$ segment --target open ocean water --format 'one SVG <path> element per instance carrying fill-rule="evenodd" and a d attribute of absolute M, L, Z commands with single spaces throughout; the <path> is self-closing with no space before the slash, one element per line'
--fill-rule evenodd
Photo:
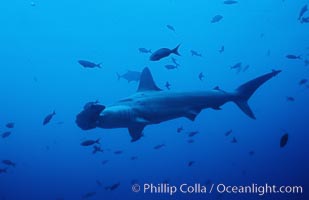
<path fill-rule="evenodd" d="M 244 199 L 308 200 L 309 116 L 309 13 L 307 0 L 226 0 L 129 0 L 52 1 L 34 0 L 1 0 L 0 25 L 0 92 L 0 200 L 66 200 L 87 199 L 91 200 L 138 199 L 217 199 L 221 200 Z M 274 70 L 283 71 L 268 81 L 251 96 L 249 104 L 257 120 L 249 118 L 233 103 L 227 103 L 219 108 L 202 110 L 193 122 L 184 117 L 145 127 L 142 137 L 132 143 L 127 128 L 81 130 L 75 122 L 77 114 L 88 106 L 99 105 L 107 106 L 136 92 L 139 84 L 140 73 L 145 67 L 149 68 L 158 87 L 165 91 L 175 92 L 216 90 L 232 92 L 241 84 Z M 160 48 L 174 49 L 179 44 L 179 55 L 173 54 L 153 62 L 149 57 Z"/>

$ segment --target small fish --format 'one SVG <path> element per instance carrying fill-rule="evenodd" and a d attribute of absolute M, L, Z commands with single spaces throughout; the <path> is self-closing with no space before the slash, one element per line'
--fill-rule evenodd
<path fill-rule="evenodd" d="M 140 53 L 152 53 L 151 49 L 141 48 L 138 49 Z"/>
<path fill-rule="evenodd" d="M 171 57 L 172 61 L 174 64 L 175 65 L 178 67 L 179 65 L 180 67 L 180 65 L 174 57 Z"/>
<path fill-rule="evenodd" d="M 16 165 L 16 163 L 15 163 L 10 160 L 2 160 L 2 163 L 8 166 L 10 166 L 15 167 Z"/>
<path fill-rule="evenodd" d="M 299 19 L 300 21 L 303 16 L 308 10 L 308 9 L 307 5 L 304 5 L 301 9 L 299 13 L 298 21 Z"/>
<path fill-rule="evenodd" d="M 165 68 L 169 70 L 177 69 L 179 67 L 176 65 L 165 65 Z"/>
<path fill-rule="evenodd" d="M 191 52 L 191 56 L 195 56 L 202 57 L 202 54 L 194 50 L 189 51 Z"/>
<path fill-rule="evenodd" d="M 89 192 L 87 193 L 83 195 L 82 194 L 82 199 L 86 199 L 92 197 L 96 195 L 96 192 Z"/>
<path fill-rule="evenodd" d="M 162 59 L 163 58 L 167 57 L 171 54 L 174 54 L 180 56 L 179 52 L 178 51 L 178 50 L 180 46 L 180 43 L 178 46 L 173 49 L 164 48 L 158 49 L 158 50 L 151 54 L 150 59 L 152 61 L 158 61 Z"/>
<path fill-rule="evenodd" d="M 220 50 L 219 48 L 219 53 L 223 53 L 225 51 L 225 47 L 223 46 L 221 46 Z"/>
<path fill-rule="evenodd" d="M 112 191 L 116 189 L 120 186 L 120 183 L 115 183 L 117 184 L 114 184 L 110 186 L 105 187 L 106 190 L 111 190 Z"/>
<path fill-rule="evenodd" d="M 292 102 L 296 101 L 295 100 L 295 98 L 290 96 L 289 96 L 285 98 L 287 99 L 285 100 Z"/>
<path fill-rule="evenodd" d="M 199 131 L 192 131 L 187 134 L 189 135 L 187 136 L 192 137 L 199 133 Z"/>
<path fill-rule="evenodd" d="M 302 79 L 299 81 L 299 85 L 303 85 L 307 83 L 308 81 L 308 79 Z"/>
<path fill-rule="evenodd" d="M 78 63 L 84 67 L 85 68 L 97 68 L 95 67 L 100 68 L 101 68 L 101 63 L 99 63 L 97 64 L 89 61 L 83 60 L 78 60 Z"/>
<path fill-rule="evenodd" d="M 243 72 L 245 72 L 249 69 L 250 65 L 248 64 L 243 68 Z"/>
<path fill-rule="evenodd" d="M 227 136 L 228 136 L 234 131 L 231 129 L 227 131 L 227 133 L 226 131 L 224 135 Z"/>
<path fill-rule="evenodd" d="M 169 91 L 170 89 L 171 84 L 167 81 L 165 85 L 165 86 Z"/>
<path fill-rule="evenodd" d="M 122 78 L 128 81 L 128 83 L 135 81 L 138 82 L 140 80 L 141 72 L 129 70 L 127 72 L 121 75 L 117 73 L 117 77 L 119 81 Z"/>
<path fill-rule="evenodd" d="M 177 133 L 180 133 L 184 130 L 182 126 L 177 128 Z"/>
<path fill-rule="evenodd" d="M 54 113 L 49 114 L 45 117 L 43 121 L 43 125 L 45 125 L 49 123 L 53 117 L 55 115 L 56 115 L 55 111 L 52 112 Z"/>
<path fill-rule="evenodd" d="M 203 73 L 204 72 L 200 72 L 198 76 L 199 80 L 202 81 L 205 77 Z"/>
<path fill-rule="evenodd" d="M 255 155 L 255 151 L 251 150 L 250 152 L 249 150 L 249 155 L 251 156 Z"/>
<path fill-rule="evenodd" d="M 6 127 L 9 128 L 14 128 L 15 124 L 14 122 L 10 122 L 6 124 Z"/>
<path fill-rule="evenodd" d="M 233 0 L 225 0 L 223 3 L 227 5 L 228 5 L 239 3 L 237 1 Z"/>
<path fill-rule="evenodd" d="M 301 56 L 297 56 L 292 54 L 288 54 L 287 56 L 286 54 L 286 58 L 291 59 L 301 59 Z"/>
<path fill-rule="evenodd" d="M 102 163 L 102 165 L 104 165 L 108 163 L 110 161 L 108 160 L 103 160 Z"/>
<path fill-rule="evenodd" d="M 166 25 L 167 28 L 172 31 L 175 32 L 175 28 L 171 25 Z"/>
<path fill-rule="evenodd" d="M 94 148 L 92 152 L 94 154 L 96 154 L 98 152 L 103 152 L 103 151 L 100 146 L 94 145 L 93 148 Z"/>
<path fill-rule="evenodd" d="M 237 143 L 238 142 L 236 138 L 234 136 L 233 139 L 232 138 L 231 143 Z"/>
<path fill-rule="evenodd" d="M 139 158 L 136 156 L 131 156 L 130 160 L 137 160 Z"/>
<path fill-rule="evenodd" d="M 309 23 L 309 17 L 304 17 L 302 18 L 301 19 L 301 23 Z"/>
<path fill-rule="evenodd" d="M 281 137 L 280 142 L 280 146 L 281 148 L 285 147 L 288 141 L 288 137 L 289 139 L 288 133 L 286 133 Z"/>
<path fill-rule="evenodd" d="M 100 139 L 96 139 L 98 140 L 86 140 L 84 141 L 79 145 L 84 146 L 90 146 L 96 144 L 100 144 Z"/>
<path fill-rule="evenodd" d="M 11 131 L 7 131 L 3 133 L 2 133 L 1 137 L 4 138 L 6 138 L 10 136 L 11 135 Z"/>
<path fill-rule="evenodd" d="M 7 173 L 7 168 L 0 168 L 0 174 L 5 173 Z"/>
<path fill-rule="evenodd" d="M 194 141 L 193 139 L 189 139 L 188 141 L 187 139 L 187 143 L 191 144 L 195 142 Z"/>
<path fill-rule="evenodd" d="M 211 23 L 216 23 L 222 20 L 223 18 L 223 16 L 221 15 L 216 15 L 212 18 Z"/>
<path fill-rule="evenodd" d="M 123 151 L 122 150 L 118 150 L 113 152 L 115 153 L 113 154 L 119 155 L 123 153 Z"/>
<path fill-rule="evenodd" d="M 189 161 L 188 163 L 188 167 L 190 167 L 196 162 L 194 161 Z"/>
<path fill-rule="evenodd" d="M 167 146 L 164 144 L 160 144 L 153 147 L 153 148 L 157 150 L 162 148 L 163 147 Z"/>
<path fill-rule="evenodd" d="M 230 67 L 230 69 L 238 69 L 242 67 L 242 62 L 239 62 Z"/>

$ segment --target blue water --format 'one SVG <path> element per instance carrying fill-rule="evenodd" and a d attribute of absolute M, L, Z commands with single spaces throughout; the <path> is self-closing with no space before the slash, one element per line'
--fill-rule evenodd
<path fill-rule="evenodd" d="M 300 9 L 309 1 L 271 0 L 239 0 L 237 4 L 225 5 L 220 1 L 200 0 L 190 1 L 174 0 L 138 1 L 101 1 L 97 0 L 85 1 L 30 1 L 10 0 L 1 2 L 0 22 L 1 26 L 0 37 L 0 89 L 1 93 L 0 116 L 0 134 L 8 130 L 4 125 L 9 122 L 16 123 L 9 138 L 0 138 L 0 160 L 9 159 L 17 164 L 13 167 L 0 163 L 0 169 L 7 168 L 7 173 L 0 173 L 0 200 L 81 199 L 88 191 L 97 193 L 88 199 L 308 199 L 308 147 L 309 91 L 308 86 L 298 84 L 301 79 L 308 79 L 309 67 L 304 65 L 304 60 L 309 59 L 309 24 L 301 23 L 297 20 Z M 258 120 L 249 119 L 234 103 L 225 104 L 220 111 L 208 109 L 200 113 L 194 122 L 181 118 L 155 125 L 147 126 L 141 139 L 133 144 L 126 129 L 95 129 L 84 132 L 75 125 L 75 117 L 82 109 L 86 102 L 98 100 L 104 105 L 108 105 L 135 92 L 139 83 L 117 80 L 116 73 L 125 73 L 128 69 L 141 71 L 145 66 L 149 67 L 158 86 L 166 91 L 165 82 L 171 82 L 171 91 L 209 90 L 217 86 L 227 91 L 232 91 L 240 84 L 278 68 L 283 72 L 265 84 L 254 94 L 249 103 Z M 231 194 L 214 192 L 210 194 L 168 194 L 134 193 L 131 189 L 133 182 L 142 185 L 146 183 L 175 185 L 199 183 L 208 187 L 213 184 L 242 185 L 261 184 L 303 186 L 303 194 Z M 181 56 L 172 55 L 180 64 L 179 69 L 168 71 L 163 66 L 171 63 L 171 56 L 158 62 L 149 61 L 150 54 L 139 53 L 138 48 L 142 47 L 153 50 L 164 47 L 173 48 L 179 44 Z M 84 147 L 79 144 L 84 140 L 101 138 L 102 153 L 92 154 L 92 147 Z M 83 59 L 102 63 L 102 68 L 87 69 L 76 62 Z M 247 71 L 238 73 L 230 67 L 239 62 L 251 65 Z M 55 110 L 56 114 L 47 126 L 42 126 L 43 118 Z M 280 138 L 287 131 L 289 139 L 285 148 L 279 148 Z M 217 23 L 210 23 L 213 17 L 219 14 L 224 18 Z M 287 54 L 301 55 L 302 59 L 286 59 Z M 191 56 L 190 49 L 201 53 L 202 57 Z M 110 185 L 121 183 L 115 190 L 105 190 Z M 187 137 L 190 131 L 200 131 L 193 138 Z M 205 78 L 202 82 L 197 77 L 200 72 L 204 72 Z M 165 143 L 163 148 L 156 150 L 154 146 Z M 177 133 L 176 128 L 183 126 L 184 132 Z M 287 96 L 294 97 L 294 102 L 285 100 Z M 167 28 L 168 24 L 175 28 L 175 33 Z M 222 54 L 218 52 L 222 45 L 226 48 Z M 230 129 L 234 131 L 228 136 L 224 135 Z M 230 143 L 234 136 L 238 143 Z M 118 155 L 113 153 L 120 150 L 124 152 Z M 192 167 L 188 166 L 189 161 L 194 161 Z M 188 139 L 193 139 L 194 143 L 187 143 Z M 137 160 L 131 160 L 131 156 L 137 156 Z"/>

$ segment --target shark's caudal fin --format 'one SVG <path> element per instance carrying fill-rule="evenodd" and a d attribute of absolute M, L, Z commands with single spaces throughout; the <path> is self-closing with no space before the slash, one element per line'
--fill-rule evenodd
<path fill-rule="evenodd" d="M 157 86 L 154 81 L 151 73 L 148 67 L 147 67 L 145 68 L 144 68 L 141 74 L 139 86 L 137 92 L 152 91 L 160 91 L 162 90 L 158 87 Z"/>
<path fill-rule="evenodd" d="M 280 70 L 273 70 L 272 72 L 261 76 L 254 79 L 245 83 L 237 88 L 235 93 L 235 97 L 234 101 L 241 110 L 248 116 L 253 119 L 256 119 L 253 112 L 252 111 L 248 104 L 248 101 L 250 98 L 259 87 L 267 81 L 282 71 Z"/>

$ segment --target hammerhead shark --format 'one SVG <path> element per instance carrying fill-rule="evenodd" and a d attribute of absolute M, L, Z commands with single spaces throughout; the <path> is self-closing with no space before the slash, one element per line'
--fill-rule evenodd
<path fill-rule="evenodd" d="M 146 67 L 142 72 L 137 92 L 129 97 L 122 99 L 112 105 L 108 106 L 100 105 L 96 103 L 86 106 L 76 117 L 76 124 L 83 130 L 88 130 L 99 127 L 108 129 L 113 128 L 128 128 L 131 137 L 133 142 L 138 140 L 142 137 L 145 126 L 153 124 L 158 124 L 165 121 L 183 117 L 187 118 L 194 121 L 198 114 L 204 109 L 211 108 L 216 110 L 220 110 L 222 105 L 228 102 L 234 102 L 249 118 L 256 119 L 248 104 L 248 100 L 261 85 L 282 71 L 276 70 L 258 77 L 241 85 L 232 92 L 227 92 L 217 87 L 210 91 L 188 92 L 181 92 L 163 91 L 155 84 L 150 69 Z"/>

